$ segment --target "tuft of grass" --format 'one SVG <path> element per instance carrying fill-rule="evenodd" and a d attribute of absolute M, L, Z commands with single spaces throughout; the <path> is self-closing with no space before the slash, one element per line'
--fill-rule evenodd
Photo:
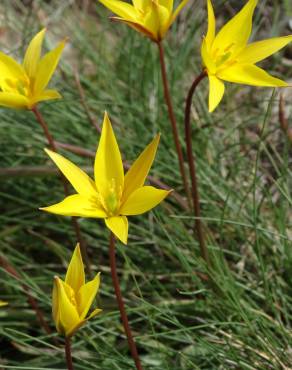
<path fill-rule="evenodd" d="M 152 370 L 289 369 L 291 365 L 291 212 L 291 145 L 280 129 L 278 118 L 278 92 L 235 85 L 229 85 L 223 103 L 211 116 L 206 107 L 207 87 L 205 82 L 200 87 L 194 101 L 192 116 L 205 234 L 214 263 L 212 274 L 215 289 L 205 280 L 206 268 L 199 254 L 198 242 L 192 232 L 193 217 L 170 197 L 152 212 L 130 220 L 129 246 L 117 245 L 119 272 L 130 320 L 145 369 Z M 125 159 L 131 162 L 159 130 L 163 135 L 151 173 L 182 194 L 182 187 L 161 85 L 157 50 L 150 42 L 123 25 L 108 22 L 108 12 L 100 5 L 84 1 L 38 1 L 28 2 L 4 0 L 0 6 L 2 33 L 0 39 L 1 49 L 21 57 L 29 39 L 45 24 L 49 27 L 45 45 L 49 48 L 66 35 L 71 36 L 53 83 L 63 94 L 64 100 L 42 104 L 40 108 L 56 140 L 95 151 L 99 137 L 89 120 L 76 85 L 74 74 L 77 68 L 91 114 L 100 124 L 105 109 L 109 112 Z M 1 298 L 10 304 L 0 310 L 0 367 L 4 369 L 65 369 L 62 340 L 56 346 L 51 311 L 51 288 L 54 274 L 63 275 L 76 242 L 69 219 L 41 213 L 38 208 L 55 202 L 63 197 L 61 184 L 43 150 L 47 144 L 32 114 L 0 108 L 1 161 L 0 178 L 0 251 L 17 270 L 44 312 L 54 334 L 48 336 L 43 332 L 18 280 L 2 269 L 0 273 Z M 124 370 L 133 369 L 115 300 L 109 269 L 108 250 L 108 232 L 99 220 L 79 219 L 94 271 L 102 271 L 100 302 L 104 312 L 81 329 L 72 341 L 75 369 Z M 182 139 L 184 99 L 191 80 L 200 70 L 199 44 L 206 27 L 205 1 L 191 2 L 172 29 L 165 43 L 170 84 Z M 290 2 L 262 1 L 256 13 L 255 39 L 289 33 L 284 18 Z M 292 74 L 285 61 L 291 54 L 291 47 L 264 62 L 268 69 L 288 80 Z M 229 18 L 238 2 L 213 1 L 220 22 Z M 79 165 L 90 168 L 94 160 L 62 150 L 63 154 Z M 3 170 L 21 168 L 18 176 L 13 177 Z"/>

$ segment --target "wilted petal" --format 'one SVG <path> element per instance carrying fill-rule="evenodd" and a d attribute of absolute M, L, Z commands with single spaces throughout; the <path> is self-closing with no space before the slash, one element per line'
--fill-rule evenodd
<path fill-rule="evenodd" d="M 87 174 L 74 164 L 61 155 L 57 153 L 47 149 L 45 151 L 53 161 L 79 194 L 84 196 L 88 198 L 91 196 L 95 197 L 97 193 L 95 183 Z"/>
<path fill-rule="evenodd" d="M 256 86 L 275 87 L 282 87 L 287 86 L 287 83 L 281 80 L 270 75 L 262 69 L 254 65 L 248 64 L 237 64 L 233 66 L 225 69 L 217 74 L 219 78 L 231 82 L 244 84 Z"/>
<path fill-rule="evenodd" d="M 100 273 L 98 273 L 95 278 L 91 281 L 82 286 L 81 287 L 77 295 L 77 302 L 78 310 L 80 317 L 81 320 L 85 319 L 86 316 L 98 291 L 100 283 Z"/>
<path fill-rule="evenodd" d="M 114 187 L 117 193 L 121 193 L 123 189 L 124 185 L 124 173 L 122 160 L 118 145 L 107 113 L 105 113 L 104 118 L 101 136 L 96 154 L 94 168 L 95 180 L 96 186 L 99 192 L 106 198 L 107 198 L 110 187 Z"/>
<path fill-rule="evenodd" d="M 78 194 L 74 194 L 67 197 L 62 201 L 56 204 L 46 207 L 39 208 L 41 210 L 55 214 L 67 216 L 85 217 L 96 218 L 103 218 L 107 217 L 107 215 L 100 204 L 97 199 L 95 200 L 90 199 Z"/>
<path fill-rule="evenodd" d="M 77 294 L 79 290 L 85 283 L 84 265 L 83 264 L 82 257 L 79 244 L 76 245 L 76 246 L 66 273 L 65 283 L 67 284 L 74 290 L 75 294 Z"/>
<path fill-rule="evenodd" d="M 273 38 L 252 43 L 246 46 L 240 53 L 237 57 L 238 62 L 244 64 L 254 64 L 268 57 L 284 47 L 292 41 L 292 35 L 280 37 Z"/>
<path fill-rule="evenodd" d="M 57 47 L 46 54 L 40 61 L 38 65 L 34 87 L 34 94 L 38 95 L 45 89 L 49 82 L 59 62 L 61 55 L 66 43 L 65 39 L 64 41 L 60 42 Z"/>
<path fill-rule="evenodd" d="M 132 192 L 137 189 L 144 185 L 144 183 L 149 172 L 155 157 L 160 138 L 160 134 L 159 133 L 143 151 L 135 161 L 126 174 L 124 184 L 124 189 L 122 201 L 125 201 Z"/>
<path fill-rule="evenodd" d="M 46 30 L 47 29 L 43 29 L 32 39 L 26 51 L 23 63 L 24 68 L 29 78 L 33 78 L 36 76 L 37 68 L 40 58 L 42 45 Z"/>
<path fill-rule="evenodd" d="M 223 97 L 225 89 L 224 84 L 222 81 L 215 76 L 211 75 L 209 75 L 209 112 L 211 112 L 215 110 L 215 109 L 219 104 Z"/>
<path fill-rule="evenodd" d="M 128 222 L 127 217 L 123 216 L 117 216 L 115 217 L 105 218 L 105 222 L 107 227 L 111 230 L 114 235 L 125 244 L 127 244 L 128 232 Z"/>
<path fill-rule="evenodd" d="M 141 214 L 153 208 L 161 202 L 171 191 L 161 190 L 162 189 L 157 189 L 151 186 L 144 186 L 134 191 L 128 198 L 122 206 L 119 212 L 124 215 L 134 215 Z"/>

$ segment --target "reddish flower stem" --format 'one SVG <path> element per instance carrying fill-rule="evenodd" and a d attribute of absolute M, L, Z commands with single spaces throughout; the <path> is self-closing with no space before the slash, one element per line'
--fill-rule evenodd
<path fill-rule="evenodd" d="M 110 262 L 111 274 L 116 296 L 117 301 L 122 321 L 127 338 L 129 348 L 137 370 L 143 370 L 139 357 L 135 342 L 133 337 L 126 312 L 125 306 L 123 300 L 122 294 L 120 288 L 116 265 L 115 248 L 115 237 L 111 231 L 110 236 L 109 250 Z"/>
<path fill-rule="evenodd" d="M 71 341 L 70 337 L 66 337 L 65 340 L 65 353 L 67 368 L 69 370 L 74 370 L 73 366 L 71 350 Z"/>
<path fill-rule="evenodd" d="M 85 263 L 86 269 L 90 276 L 92 276 L 92 272 L 89 259 L 84 241 L 81 235 L 80 227 L 76 218 L 72 216 L 72 224 L 75 231 L 76 236 L 77 240 L 80 245 L 82 256 Z M 57 146 L 55 141 L 49 130 L 48 126 L 41 113 L 36 106 L 31 109 L 35 116 L 38 122 L 42 128 L 49 145 L 54 152 L 58 152 Z M 70 195 L 67 181 L 65 177 L 61 173 L 61 177 L 64 189 L 64 192 L 66 196 Z"/>
<path fill-rule="evenodd" d="M 203 80 L 207 75 L 204 70 L 200 75 L 196 77 L 192 84 L 190 88 L 186 99 L 185 110 L 185 138 L 187 149 L 187 155 L 190 174 L 191 182 L 192 194 L 193 208 L 195 217 L 195 221 L 194 228 L 198 238 L 200 248 L 201 256 L 205 261 L 208 267 L 210 267 L 210 261 L 209 256 L 208 249 L 205 242 L 200 215 L 200 199 L 197 180 L 195 158 L 193 154 L 192 143 L 191 116 L 191 109 L 192 99 L 196 89 L 201 80 Z"/>
<path fill-rule="evenodd" d="M 158 41 L 157 43 L 159 50 L 159 54 L 161 70 L 162 79 L 163 83 L 164 93 L 165 102 L 167 106 L 169 119 L 171 124 L 172 131 L 178 159 L 179 164 L 179 168 L 185 191 L 189 203 L 191 198 L 189 188 L 188 182 L 184 165 L 184 161 L 182 149 L 180 142 L 177 125 L 173 107 L 171 96 L 169 88 L 167 75 L 165 61 L 164 50 L 163 46 L 162 41 Z"/>

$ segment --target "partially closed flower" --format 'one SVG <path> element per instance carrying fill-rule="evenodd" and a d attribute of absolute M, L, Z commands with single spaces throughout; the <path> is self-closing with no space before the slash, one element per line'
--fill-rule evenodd
<path fill-rule="evenodd" d="M 133 5 L 129 4 L 124 1 L 114 0 L 100 0 L 100 2 L 113 12 L 119 16 L 111 18 L 115 20 L 125 22 L 131 27 L 145 35 L 154 41 L 158 41 L 162 40 L 170 27 L 175 20 L 179 13 L 189 0 L 183 0 L 175 10 L 173 8 L 173 0 L 132 0 Z"/>
<path fill-rule="evenodd" d="M 58 333 L 67 337 L 71 336 L 88 320 L 101 312 L 102 310 L 98 308 L 92 311 L 88 317 L 87 314 L 98 291 L 100 283 L 100 274 L 98 273 L 94 279 L 86 283 L 85 280 L 84 267 L 80 250 L 79 245 L 77 244 L 68 268 L 66 276 L 64 281 L 58 277 L 55 277 L 52 299 L 52 307 L 53 317 Z"/>

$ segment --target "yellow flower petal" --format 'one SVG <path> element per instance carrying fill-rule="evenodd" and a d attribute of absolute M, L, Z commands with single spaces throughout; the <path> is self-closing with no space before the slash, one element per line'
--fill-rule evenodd
<path fill-rule="evenodd" d="M 266 72 L 262 69 L 254 65 L 248 64 L 237 64 L 224 70 L 217 74 L 218 77 L 224 80 L 231 82 L 244 84 L 256 86 L 275 87 L 282 87 L 287 86 L 287 83 L 277 78 L 273 77 Z"/>
<path fill-rule="evenodd" d="M 26 80 L 27 78 L 24 68 L 11 57 L 7 55 L 6 55 L 2 52 L 0 52 L 0 84 L 3 89 L 2 85 L 5 80 L 10 79 L 13 81 L 16 80 Z"/>
<path fill-rule="evenodd" d="M 208 72 L 208 73 L 212 74 L 216 73 L 216 69 L 217 69 L 213 59 L 211 57 L 208 50 L 208 46 L 205 37 L 204 37 L 202 42 L 201 49 L 201 55 L 203 62 L 203 66 L 207 68 Z"/>
<path fill-rule="evenodd" d="M 7 302 L 0 300 L 0 307 L 2 307 L 8 305 L 8 302 Z"/>
<path fill-rule="evenodd" d="M 224 84 L 222 81 L 215 76 L 211 75 L 209 75 L 209 112 L 210 112 L 214 111 L 222 99 L 224 94 L 225 89 Z"/>
<path fill-rule="evenodd" d="M 134 191 L 125 202 L 120 209 L 120 213 L 124 215 L 136 215 L 141 214 L 153 208 L 161 202 L 171 191 L 161 190 L 162 189 L 157 189 L 151 186 L 144 186 Z"/>
<path fill-rule="evenodd" d="M 98 190 L 104 198 L 108 198 L 108 193 L 110 188 L 114 188 L 117 193 L 122 193 L 124 185 L 124 173 L 122 160 L 118 145 L 107 113 L 105 113 L 104 118 L 101 136 L 96 154 L 94 167 L 95 181 Z"/>
<path fill-rule="evenodd" d="M 5 92 L 0 92 L 0 105 L 3 106 L 12 108 L 16 108 L 20 109 L 27 108 L 29 105 L 29 100 L 25 96 L 18 94 L 9 93 Z"/>
<path fill-rule="evenodd" d="M 159 3 L 161 5 L 167 9 L 169 13 L 172 13 L 173 9 L 173 0 L 160 0 Z M 141 2 L 144 0 L 140 0 Z"/>
<path fill-rule="evenodd" d="M 105 218 L 105 222 L 107 227 L 112 231 L 115 236 L 125 244 L 127 244 L 128 232 L 128 222 L 127 217 L 123 216 L 117 216 L 115 217 Z"/>
<path fill-rule="evenodd" d="M 123 18 L 116 17 L 112 17 L 111 19 L 124 23 L 128 24 L 127 25 L 140 33 L 141 33 L 153 40 L 156 40 L 157 36 L 154 34 L 149 30 L 144 27 L 142 22 L 136 22 L 127 20 Z"/>
<path fill-rule="evenodd" d="M 76 326 L 80 325 L 80 319 L 76 308 L 71 302 L 66 294 L 66 290 L 64 286 L 64 282 L 60 279 L 56 278 L 55 292 L 53 293 L 58 301 L 58 308 L 57 325 L 57 329 L 60 334 L 64 334 L 66 336 L 70 336 L 74 330 Z"/>
<path fill-rule="evenodd" d="M 98 273 L 94 279 L 82 286 L 77 294 L 77 304 L 80 317 L 81 320 L 85 319 L 86 316 L 98 291 L 100 283 L 100 273 Z"/>
<path fill-rule="evenodd" d="M 45 89 L 49 82 L 58 64 L 63 50 L 65 46 L 66 40 L 60 42 L 57 47 L 49 52 L 42 58 L 38 64 L 35 81 L 34 88 L 34 94 L 38 95 Z"/>
<path fill-rule="evenodd" d="M 85 283 L 84 265 L 83 264 L 80 248 L 79 244 L 76 245 L 76 246 L 66 273 L 65 283 L 67 284 L 74 290 L 75 294 L 77 294 L 79 290 Z"/>
<path fill-rule="evenodd" d="M 250 36 L 252 28 L 252 19 L 254 10 L 257 4 L 258 0 L 249 0 L 246 5 L 242 8 L 240 12 L 235 15 L 219 32 L 215 38 L 212 49 L 215 50 L 219 48 L 220 50 L 225 49 L 233 45 L 233 52 L 242 48 L 245 47 L 248 40 Z"/>
<path fill-rule="evenodd" d="M 56 204 L 46 207 L 39 208 L 41 210 L 55 214 L 67 216 L 85 217 L 96 218 L 103 218 L 107 217 L 107 215 L 101 206 L 97 199 L 89 199 L 83 196 L 78 194 L 74 194 L 67 197 L 62 201 Z"/>
<path fill-rule="evenodd" d="M 52 90 L 48 89 L 43 91 L 38 95 L 34 96 L 32 102 L 31 100 L 31 104 L 32 106 L 41 101 L 59 99 L 63 98 L 62 97 L 56 90 Z"/>
<path fill-rule="evenodd" d="M 82 195 L 88 198 L 91 196 L 96 197 L 97 193 L 95 183 L 87 174 L 74 164 L 61 155 L 57 153 L 47 149 L 45 151 L 57 166 L 64 175 L 69 181 L 77 192 Z"/>
<path fill-rule="evenodd" d="M 40 58 L 42 45 L 46 30 L 47 29 L 43 29 L 32 39 L 26 51 L 23 63 L 24 68 L 29 78 L 33 78 L 36 76 L 37 68 Z"/>
<path fill-rule="evenodd" d="M 135 8 L 131 5 L 124 2 L 125 1 L 111 0 L 99 0 L 100 2 L 114 13 L 123 18 L 135 20 L 136 18 L 136 12 Z"/>
<path fill-rule="evenodd" d="M 208 29 L 207 34 L 205 38 L 208 50 L 209 49 L 210 51 L 210 49 L 215 37 L 215 32 L 216 24 L 214 12 L 211 0 L 208 0 L 207 4 L 208 14 Z"/>
<path fill-rule="evenodd" d="M 143 151 L 136 160 L 130 168 L 126 174 L 124 184 L 124 189 L 122 201 L 124 202 L 129 196 L 133 191 L 144 185 L 144 183 L 154 160 L 159 142 L 160 138 L 160 134 L 158 134 L 152 141 Z"/>
<path fill-rule="evenodd" d="M 57 283 L 58 287 L 59 297 L 60 302 L 59 305 L 59 311 L 60 323 L 63 328 L 64 328 L 66 337 L 71 335 L 71 334 L 75 329 L 75 327 L 79 325 L 81 320 L 80 319 L 76 306 L 72 304 L 68 297 L 64 286 L 64 282 L 60 279 L 58 279 Z"/>
<path fill-rule="evenodd" d="M 280 37 L 273 38 L 252 43 L 246 46 L 240 53 L 237 57 L 238 62 L 244 64 L 254 64 L 268 57 L 284 47 L 292 41 L 292 35 Z"/>
<path fill-rule="evenodd" d="M 159 20 L 158 27 L 158 33 L 159 39 L 162 39 L 169 28 L 171 23 L 171 14 L 168 9 L 165 6 L 159 5 L 158 4 L 157 8 Z"/>
<path fill-rule="evenodd" d="M 152 2 L 150 7 L 151 7 L 149 11 L 148 11 L 143 19 L 143 25 L 146 29 L 150 31 L 153 36 L 154 39 L 157 40 L 159 39 L 159 32 L 160 26 L 159 11 L 158 7 L 159 7 L 156 3 Z"/>

